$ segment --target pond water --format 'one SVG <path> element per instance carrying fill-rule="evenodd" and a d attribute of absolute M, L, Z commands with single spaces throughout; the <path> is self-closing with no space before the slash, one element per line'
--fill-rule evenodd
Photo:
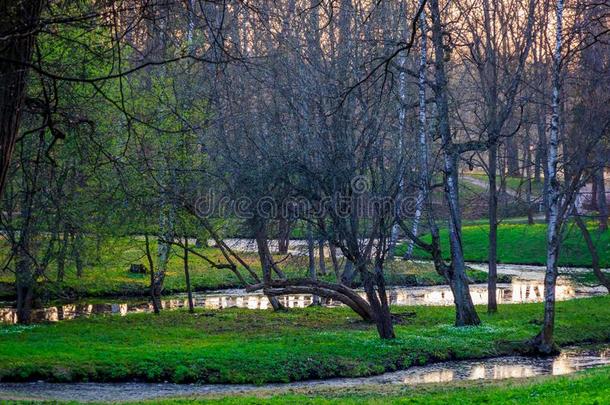
<path fill-rule="evenodd" d="M 34 310 L 32 318 L 33 322 L 58 321 L 93 315 L 106 314 L 126 315 L 130 313 L 151 312 L 153 308 L 147 297 L 124 299 L 111 298 L 62 304 Z M 194 304 L 196 308 L 217 309 L 231 308 L 262 309 L 270 308 L 269 300 L 260 292 L 248 293 L 243 290 L 236 289 L 194 294 Z M 453 306 L 453 296 L 449 287 L 443 285 L 426 287 L 394 287 L 388 289 L 388 298 L 392 305 L 405 306 L 425 305 L 432 306 Z M 542 281 L 513 278 L 511 284 L 499 284 L 497 290 L 497 303 L 514 303 L 541 302 L 544 296 L 544 287 Z M 559 279 L 556 289 L 557 300 L 581 298 L 604 294 L 605 290 L 599 287 L 588 287 L 576 285 L 568 281 Z M 283 305 L 289 308 L 302 308 L 312 304 L 312 296 L 308 294 L 297 294 L 278 297 Z M 189 307 L 186 294 L 165 297 L 162 301 L 163 308 L 167 310 Z M 474 304 L 485 304 L 487 300 L 487 286 L 483 284 L 474 284 L 469 287 Z M 16 323 L 17 319 L 15 308 L 8 306 L 0 307 L 0 323 Z M 328 299 L 323 301 L 323 305 L 331 307 L 342 305 L 339 301 Z M 359 293 L 364 297 L 364 291 Z"/>
<path fill-rule="evenodd" d="M 199 384 L 110 383 L 73 383 L 69 384 L 40 382 L 28 383 L 0 383 L 0 399 L 17 399 L 21 398 L 87 402 L 114 401 L 131 401 L 152 399 L 171 396 L 236 394 L 241 393 L 279 393 L 301 389 L 309 390 L 335 388 L 347 388 L 365 385 L 377 385 L 390 384 L 415 385 L 429 383 L 441 383 L 464 380 L 497 380 L 511 378 L 524 378 L 542 375 L 563 375 L 577 371 L 610 364 L 610 345 L 580 348 L 574 347 L 565 349 L 559 356 L 544 358 L 532 358 L 517 356 L 492 358 L 477 360 L 443 362 L 429 365 L 412 367 L 402 371 L 393 372 L 370 377 L 354 378 L 341 378 L 261 385 Z"/>

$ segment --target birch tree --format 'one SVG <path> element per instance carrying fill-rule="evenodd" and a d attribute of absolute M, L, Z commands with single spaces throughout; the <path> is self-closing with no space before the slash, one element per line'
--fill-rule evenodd
<path fill-rule="evenodd" d="M 557 350 L 553 336 L 555 320 L 555 290 L 558 267 L 558 259 L 561 240 L 560 232 L 562 224 L 560 209 L 561 202 L 560 185 L 557 172 L 559 159 L 560 106 L 562 61 L 563 25 L 564 0 L 556 0 L 555 7 L 556 26 L 555 31 L 555 45 L 553 55 L 552 84 L 552 97 L 551 104 L 552 112 L 548 148 L 548 162 L 547 167 L 548 177 L 548 216 L 546 266 L 544 285 L 544 314 L 542 328 L 540 332 L 531 342 L 534 349 L 542 353 L 549 354 Z"/>

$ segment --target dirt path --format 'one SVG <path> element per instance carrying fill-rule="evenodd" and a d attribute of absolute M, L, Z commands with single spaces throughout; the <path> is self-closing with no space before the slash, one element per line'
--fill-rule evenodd
<path fill-rule="evenodd" d="M 488 186 L 488 182 L 477 178 L 465 175 L 464 175 L 460 178 L 467 182 L 477 187 L 484 188 L 482 189 L 488 190 L 489 184 Z M 515 190 L 508 187 L 506 187 L 506 193 L 510 196 L 515 198 L 519 198 L 519 193 Z"/>

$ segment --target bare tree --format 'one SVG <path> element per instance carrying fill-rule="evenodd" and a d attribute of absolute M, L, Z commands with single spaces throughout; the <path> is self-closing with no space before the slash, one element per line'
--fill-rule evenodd
<path fill-rule="evenodd" d="M 487 162 L 484 166 L 488 175 L 489 250 L 488 255 L 488 312 L 492 313 L 497 311 L 496 291 L 497 269 L 498 190 L 497 184 L 498 166 L 498 150 L 501 143 L 509 141 L 516 132 L 507 128 L 512 114 L 533 39 L 533 32 L 535 17 L 535 1 L 529 0 L 525 6 L 518 2 L 508 2 L 483 0 L 481 5 L 483 12 L 481 21 L 476 13 L 466 20 L 470 28 L 466 33 L 464 41 L 469 42 L 468 55 L 465 59 L 466 64 L 473 64 L 477 73 L 477 83 L 483 102 L 483 115 L 479 133 L 484 135 L 483 146 L 487 151 Z M 521 35 L 510 28 L 524 22 L 516 17 L 525 10 L 525 29 Z M 469 5 L 465 5 L 463 13 L 468 16 Z M 516 61 L 514 69 L 509 66 Z"/>

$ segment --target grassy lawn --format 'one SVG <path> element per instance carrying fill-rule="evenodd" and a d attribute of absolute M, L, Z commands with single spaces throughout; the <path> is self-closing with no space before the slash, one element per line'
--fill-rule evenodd
<path fill-rule="evenodd" d="M 531 225 L 517 224 L 501 224 L 498 230 L 498 260 L 502 263 L 545 265 L 546 260 L 546 224 Z M 466 261 L 483 262 L 488 261 L 488 243 L 489 227 L 485 224 L 464 226 L 462 239 Z M 575 227 L 569 227 L 563 242 L 559 263 L 564 266 L 581 266 L 586 267 L 591 266 L 591 257 L 579 230 Z M 610 267 L 610 230 L 600 234 L 593 226 L 591 232 L 600 256 L 600 262 L 603 267 Z M 441 229 L 441 240 L 444 256 L 449 259 L 448 229 Z M 428 258 L 427 253 L 419 249 L 414 249 L 415 257 Z M 404 251 L 405 246 L 401 246 L 398 251 Z"/>
<path fill-rule="evenodd" d="M 189 403 L 212 404 L 282 404 L 286 403 L 311 404 L 433 404 L 522 404 L 529 403 L 554 405 L 559 404 L 571 405 L 580 404 L 610 404 L 610 367 L 604 367 L 599 369 L 589 370 L 571 375 L 558 377 L 543 377 L 498 381 L 499 382 L 479 381 L 422 385 L 415 387 L 385 386 L 366 386 L 356 389 L 341 389 L 292 393 L 279 395 L 239 396 L 220 397 L 211 399 L 193 397 L 155 401 L 162 404 L 184 404 Z"/>
<path fill-rule="evenodd" d="M 64 281 L 60 283 L 55 282 L 55 268 L 52 262 L 48 272 L 49 281 L 44 283 L 44 287 L 52 298 L 61 297 L 67 295 L 81 297 L 144 295 L 148 293 L 149 275 L 133 274 L 128 271 L 130 263 L 148 263 L 143 256 L 144 243 L 140 240 L 125 238 L 115 238 L 105 244 L 97 261 L 86 266 L 82 278 L 77 278 L 73 263 L 68 267 Z M 202 259 L 192 254 L 189 257 L 191 281 L 194 290 L 201 291 L 245 287 L 229 269 L 215 269 Z M 386 265 L 386 280 L 391 285 L 411 286 L 444 284 L 444 280 L 435 271 L 431 264 L 396 261 Z M 170 259 L 165 284 L 165 293 L 185 292 L 186 288 L 182 258 L 175 252 Z M 289 277 L 303 277 L 308 275 L 308 262 L 305 256 L 291 257 L 285 260 L 283 255 L 275 258 L 282 261 L 282 266 Z M 14 295 L 14 276 L 10 271 L 0 272 L 0 298 L 11 299 Z M 224 262 L 219 250 L 214 248 L 202 248 L 196 250 L 216 261 Z M 250 253 L 240 255 L 260 275 L 260 266 L 257 255 Z M 475 270 L 469 270 L 469 276 L 473 282 L 485 282 L 487 278 L 486 273 Z M 320 277 L 329 281 L 336 281 L 330 260 L 327 263 L 328 274 Z M 244 275 L 248 281 L 253 282 L 244 270 Z"/>
<path fill-rule="evenodd" d="M 542 312 L 541 304 L 502 305 L 498 314 L 489 316 L 479 307 L 484 326 L 473 328 L 453 328 L 454 310 L 448 307 L 396 307 L 393 312 L 406 314 L 404 323 L 396 326 L 397 340 L 383 341 L 378 338 L 374 326 L 360 321 L 354 313 L 345 308 L 306 308 L 277 313 L 270 311 L 252 311 L 235 309 L 197 311 L 194 316 L 182 311 L 167 311 L 158 316 L 150 314 L 98 317 L 25 327 L 0 325 L 0 380 L 105 381 L 133 380 L 187 382 L 261 383 L 347 376 L 364 376 L 440 360 L 478 358 L 512 353 L 517 342 L 527 339 L 538 331 Z M 560 346 L 581 342 L 602 342 L 610 340 L 610 296 L 558 302 L 556 338 Z"/>

